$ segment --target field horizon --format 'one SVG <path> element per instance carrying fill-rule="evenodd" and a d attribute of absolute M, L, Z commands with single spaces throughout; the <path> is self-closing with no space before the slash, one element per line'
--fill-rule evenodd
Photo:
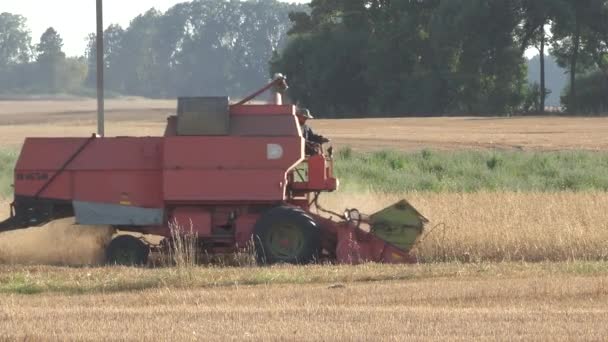
<path fill-rule="evenodd" d="M 608 150 L 608 136 L 602 133 L 608 129 L 608 117 L 531 116 L 497 117 L 460 116 L 456 117 L 420 117 L 357 119 L 323 119 L 313 120 L 309 123 L 316 131 L 331 138 L 335 146 L 348 146 L 358 151 L 375 151 L 385 149 L 393 149 L 401 151 L 415 151 L 424 149 L 443 150 L 480 149 L 543 151 L 575 150 L 598 151 Z M 96 102 L 91 99 L 64 101 L 0 101 L 0 147 L 19 147 L 26 137 L 51 137 L 72 136 L 87 137 L 96 131 Z M 159 136 L 163 134 L 167 116 L 175 113 L 177 105 L 176 100 L 156 100 L 136 98 L 109 99 L 106 103 L 106 131 L 109 136 Z"/>

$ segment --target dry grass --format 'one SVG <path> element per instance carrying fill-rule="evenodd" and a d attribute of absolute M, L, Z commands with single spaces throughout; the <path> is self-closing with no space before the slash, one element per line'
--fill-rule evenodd
<path fill-rule="evenodd" d="M 251 286 L 234 283 L 225 287 L 196 287 L 178 288 L 163 286 L 142 291 L 68 296 L 53 293 L 31 296 L 10 294 L 0 295 L 0 339 L 16 340 L 37 339 L 118 339 L 131 340 L 153 339 L 168 340 L 261 340 L 282 341 L 373 340 L 400 341 L 408 339 L 423 340 L 533 340 L 550 338 L 554 340 L 606 340 L 608 328 L 603 322 L 608 318 L 608 277 L 605 271 L 594 276 L 545 272 L 536 265 L 519 276 L 517 272 L 529 266 L 506 265 L 490 266 L 490 270 L 469 266 L 451 266 L 436 276 L 415 277 L 405 281 L 324 283 L 307 285 L 295 284 Z M 305 276 L 314 275 L 350 274 L 398 272 L 424 272 L 424 266 L 379 268 L 374 266 L 356 267 L 325 267 L 276 269 L 277 273 L 294 273 Z M 53 270 L 74 281 L 73 274 L 97 276 L 102 272 L 107 276 L 140 277 L 144 271 L 114 268 L 106 270 Z M 32 278 L 41 278 L 47 269 L 29 269 Z M 217 272 L 246 275 L 247 268 Z"/>
<path fill-rule="evenodd" d="M 197 258 L 197 248 L 198 234 L 193 231 L 193 227 L 191 222 L 189 229 L 182 227 L 176 222 L 169 223 L 170 235 L 170 241 L 172 241 L 169 247 L 163 252 L 168 254 L 163 256 L 165 260 L 165 264 L 174 266 L 182 269 L 196 266 L 198 261 Z"/>
<path fill-rule="evenodd" d="M 417 251 L 419 258 L 424 261 L 524 261 L 603 260 L 608 259 L 608 216 L 605 207 L 608 202 L 608 194 L 603 192 L 591 193 L 525 193 L 491 192 L 466 194 L 432 193 L 415 193 L 399 195 L 371 194 L 339 194 L 327 196 L 321 200 L 328 207 L 340 210 L 350 206 L 360 208 L 363 212 L 372 213 L 403 198 L 407 199 L 432 222 L 427 226 L 430 233 L 424 238 Z"/>
<path fill-rule="evenodd" d="M 428 235 L 424 237 L 416 252 L 422 262 L 452 261 L 471 262 L 494 261 L 533 261 L 608 260 L 608 217 L 605 210 L 608 194 L 600 192 L 584 193 L 518 193 L 498 192 L 492 193 L 452 194 L 448 193 L 413 193 L 398 195 L 374 194 L 341 194 L 327 195 L 321 198 L 322 205 L 340 212 L 346 208 L 358 208 L 363 212 L 372 213 L 403 198 L 407 199 L 431 221 L 427 228 Z M 109 235 L 107 228 L 101 227 L 84 229 L 73 226 L 68 219 L 43 227 L 0 234 L 0 261 L 30 264 L 39 263 L 95 264 L 103 259 L 103 246 Z"/>

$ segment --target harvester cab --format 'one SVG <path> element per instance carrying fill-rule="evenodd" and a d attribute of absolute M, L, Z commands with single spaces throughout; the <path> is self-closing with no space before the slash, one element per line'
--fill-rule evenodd
<path fill-rule="evenodd" d="M 278 74 L 268 85 L 237 103 L 231 103 L 227 97 L 191 97 L 178 99 L 177 115 L 169 117 L 164 136 L 153 137 L 27 138 L 15 167 L 14 194 L 10 218 L 0 224 L 0 232 L 39 226 L 59 218 L 74 217 L 77 224 L 113 226 L 119 231 L 159 235 L 165 239 L 161 246 L 171 246 L 175 235 L 172 227 L 180 226 L 194 233 L 201 249 L 210 255 L 234 252 L 253 245 L 259 263 L 306 263 L 326 259 L 342 263 L 383 262 L 400 263 L 413 261 L 411 250 L 423 230 L 426 220 L 406 200 L 368 217 L 352 210 L 340 215 L 322 208 L 318 200 L 321 193 L 337 191 L 339 183 L 334 174 L 332 152 L 319 147 L 318 153 L 307 154 L 302 130 L 296 116 L 297 107 L 282 103 L 282 93 L 287 87 L 286 78 Z M 108 264 L 146 265 L 151 248 L 146 242 L 131 235 L 118 235 L 105 249 Z M 269 90 L 274 94 L 271 104 L 248 104 L 251 100 Z"/>

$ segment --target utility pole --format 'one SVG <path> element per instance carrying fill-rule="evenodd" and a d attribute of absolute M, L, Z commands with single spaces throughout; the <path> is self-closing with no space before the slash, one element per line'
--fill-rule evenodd
<path fill-rule="evenodd" d="M 97 59 L 96 63 L 97 75 L 97 87 L 98 125 L 98 130 L 97 134 L 103 138 L 105 135 L 104 100 L 104 68 L 105 70 L 104 55 L 103 30 L 103 0 L 96 0 L 96 20 L 97 24 L 96 45 Z"/>
<path fill-rule="evenodd" d="M 540 79 L 540 109 L 539 107 L 540 114 L 545 114 L 545 108 L 547 92 L 546 89 L 545 61 L 545 44 L 546 38 L 545 27 L 544 22 L 540 30 L 541 37 L 540 46 L 540 66 L 541 70 Z"/>

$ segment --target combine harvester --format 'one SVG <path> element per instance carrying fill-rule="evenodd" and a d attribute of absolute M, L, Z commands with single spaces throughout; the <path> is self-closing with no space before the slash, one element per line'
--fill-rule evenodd
<path fill-rule="evenodd" d="M 259 263 L 309 263 L 320 259 L 352 264 L 364 262 L 403 263 L 415 261 L 410 251 L 422 233 L 426 219 L 404 200 L 373 215 L 363 216 L 355 208 L 339 214 L 324 210 L 318 203 L 320 193 L 336 191 L 340 182 L 334 177 L 331 147 L 326 153 L 321 146 L 314 146 L 317 153 L 305 155 L 305 143 L 296 116 L 296 106 L 282 104 L 281 91 L 286 88 L 285 78 L 279 76 L 264 88 L 240 102 L 230 105 L 228 97 L 179 98 L 177 115 L 170 117 L 163 137 L 101 137 L 97 135 L 87 138 L 26 138 L 15 168 L 14 195 L 10 218 L 0 224 L 0 232 L 40 226 L 58 219 L 73 217 L 78 225 L 109 225 L 121 231 L 164 236 L 166 245 L 171 245 L 171 225 L 178 225 L 197 234 L 199 247 L 210 255 L 236 252 L 253 243 Z M 116 236 L 106 248 L 107 262 L 111 264 L 145 265 L 152 247 L 144 240 L 129 234 Z M 269 89 L 274 90 L 274 104 L 246 104 L 252 99 Z"/>

